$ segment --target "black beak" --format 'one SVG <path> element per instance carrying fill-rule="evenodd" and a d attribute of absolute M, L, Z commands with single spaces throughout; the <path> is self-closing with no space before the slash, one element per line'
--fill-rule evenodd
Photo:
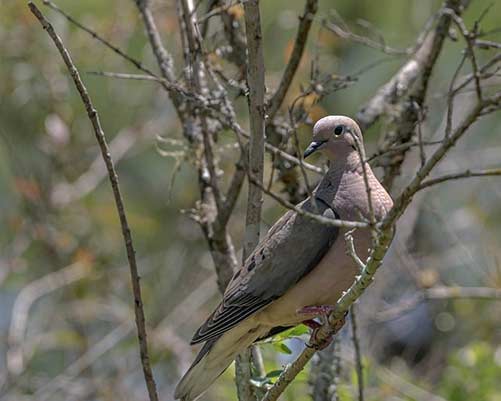
<path fill-rule="evenodd" d="M 320 148 L 326 141 L 312 141 L 305 151 L 303 157 L 304 158 L 308 157 L 310 155 Z"/>

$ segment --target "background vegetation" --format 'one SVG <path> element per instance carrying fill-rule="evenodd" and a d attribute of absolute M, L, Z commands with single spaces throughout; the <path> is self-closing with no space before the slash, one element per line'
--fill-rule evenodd
<path fill-rule="evenodd" d="M 3 0 L 0 13 L 0 309 L 0 400 L 130 400 L 146 399 L 135 337 L 129 278 L 118 219 L 102 162 L 83 107 L 67 72 L 46 35 L 23 2 Z M 421 193 L 403 219 L 384 268 L 357 307 L 367 400 L 501 400 L 501 309 L 498 296 L 501 289 L 501 185 L 498 177 L 453 181 Z M 70 50 L 94 100 L 117 164 L 140 267 L 154 372 L 162 399 L 171 399 L 173 387 L 193 358 L 188 339 L 219 299 L 212 259 L 198 224 L 189 217 L 199 195 L 197 174 L 173 108 L 164 91 L 156 82 L 115 79 L 89 73 L 95 71 L 136 72 L 131 66 L 60 16 L 44 9 Z M 368 33 L 358 22 L 369 21 L 392 48 L 411 48 L 427 19 L 442 3 L 435 0 L 319 1 L 319 10 L 300 68 L 286 99 L 290 101 L 300 93 L 300 83 L 308 81 L 312 59 L 318 59 L 323 70 L 334 76 L 352 77 L 346 88 L 329 94 L 309 111 L 312 122 L 327 114 L 353 115 L 401 66 L 405 58 L 390 55 L 341 38 L 321 28 L 321 18 L 331 18 L 334 9 L 355 32 Z M 133 1 L 59 1 L 58 6 L 147 65 L 156 65 Z M 261 2 L 267 87 L 276 88 L 291 51 L 303 0 L 274 0 Z M 499 167 L 501 114 L 496 113 L 478 122 L 439 166 L 442 174 L 471 168 Z M 447 92 L 451 76 L 460 61 L 464 44 L 448 38 L 429 85 L 423 136 L 432 141 L 443 131 Z M 358 400 L 350 325 L 345 325 L 337 344 L 334 360 L 340 359 L 336 393 L 340 400 Z M 153 1 L 153 11 L 166 46 L 180 65 L 179 28 L 174 1 Z M 490 299 L 416 299 L 416 293 L 435 286 L 497 288 Z M 262 346 L 270 382 L 277 371 L 302 348 L 304 340 L 289 339 Z M 223 171 L 232 171 L 239 154 L 232 133 L 224 131 L 218 151 Z M 205 395 L 206 400 L 235 400 L 232 368 Z M 495 1 L 481 23 L 490 40 L 500 40 L 501 3 Z M 246 196 L 241 196 L 228 227 L 239 250 L 242 239 Z M 310 399 L 309 367 L 287 391 L 284 399 L 295 401 Z M 268 198 L 264 203 L 262 232 L 266 230 L 285 210 Z M 463 18 L 469 27 L 490 4 L 488 0 L 473 0 Z M 364 134 L 369 155 L 376 149 L 383 124 L 375 124 Z M 248 127 L 245 96 L 236 99 L 240 125 Z M 465 91 L 456 105 L 459 117 L 471 100 L 472 92 Z M 298 131 L 302 147 L 308 142 L 312 128 L 303 124 Z M 404 170 L 395 187 L 395 194 L 412 172 Z M 286 193 L 283 179 L 274 183 L 273 190 Z M 211 26 L 215 48 L 219 28 L 216 21 Z M 231 10 L 240 19 L 241 9 L 238 5 Z M 410 158 L 410 168 L 419 156 L 416 151 Z M 271 170 L 267 155 L 266 174 Z"/>

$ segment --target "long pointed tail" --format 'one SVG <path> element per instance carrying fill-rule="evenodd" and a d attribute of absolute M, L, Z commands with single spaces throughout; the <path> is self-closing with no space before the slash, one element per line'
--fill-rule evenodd
<path fill-rule="evenodd" d="M 199 353 L 192 365 L 178 384 L 175 391 L 174 398 L 184 401 L 192 401 L 205 392 L 210 385 L 222 374 L 235 358 L 237 354 L 241 352 L 258 338 L 267 332 L 267 329 L 261 330 L 261 329 L 244 324 L 235 327 L 217 339 L 206 343 Z"/>

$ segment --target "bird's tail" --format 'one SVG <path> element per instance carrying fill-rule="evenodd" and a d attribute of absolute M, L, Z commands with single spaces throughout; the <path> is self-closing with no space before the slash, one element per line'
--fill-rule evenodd
<path fill-rule="evenodd" d="M 226 369 L 230 365 L 237 355 L 250 345 L 258 338 L 269 330 L 252 327 L 245 324 L 237 326 L 225 333 L 218 339 L 208 341 L 201 350 L 192 365 L 178 384 L 175 391 L 174 398 L 184 401 L 192 401 L 202 394 Z"/>

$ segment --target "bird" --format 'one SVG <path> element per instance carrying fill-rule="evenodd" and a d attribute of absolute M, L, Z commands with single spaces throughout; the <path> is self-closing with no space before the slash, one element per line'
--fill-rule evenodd
<path fill-rule="evenodd" d="M 234 274 L 224 293 L 221 302 L 194 335 L 191 344 L 204 343 L 193 363 L 177 385 L 174 396 L 183 401 L 191 401 L 199 397 L 220 376 L 239 354 L 255 342 L 262 340 L 291 327 L 304 323 L 313 328 L 320 325 L 315 319 L 329 313 L 344 291 L 350 287 L 359 271 L 359 267 L 347 253 L 345 235 L 349 228 L 325 224 L 290 208 L 271 228 L 238 270 Z M 319 151 L 328 158 L 329 165 L 327 171 L 309 197 L 296 206 L 301 210 L 328 218 L 355 221 L 381 220 L 393 206 L 392 199 L 376 177 L 365 159 L 362 133 L 356 122 L 347 116 L 331 115 L 322 118 L 315 123 L 311 142 L 304 152 L 304 158 Z M 357 254 L 363 260 L 368 257 L 372 245 L 370 228 L 356 228 L 351 235 Z"/>

